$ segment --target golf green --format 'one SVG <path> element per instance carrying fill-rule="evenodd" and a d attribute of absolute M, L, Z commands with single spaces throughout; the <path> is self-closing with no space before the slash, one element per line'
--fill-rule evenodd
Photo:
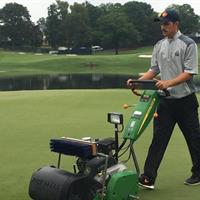
<path fill-rule="evenodd" d="M 107 112 L 114 111 L 119 112 L 124 114 L 125 125 L 134 108 L 124 110 L 121 106 L 125 103 L 133 105 L 137 103 L 138 97 L 132 95 L 129 90 L 116 89 L 118 90 L 62 90 L 40 91 L 27 91 L 5 92 L 0 92 L 0 157 L 1 161 L 0 174 L 0 199 L 5 200 L 26 200 L 30 199 L 28 195 L 28 187 L 30 178 L 34 170 L 45 165 L 56 165 L 57 159 L 57 155 L 49 151 L 49 140 L 52 138 L 59 138 L 63 136 L 78 138 L 89 136 L 93 138 L 102 138 L 114 136 L 114 128 L 112 124 L 107 123 Z M 156 189 L 152 191 L 140 189 L 139 195 L 141 200 L 199 200 L 199 186 L 188 187 L 182 183 L 190 174 L 191 163 L 187 147 L 180 130 L 176 127 L 173 135 L 160 168 L 156 185 Z M 144 162 L 152 136 L 152 126 L 150 125 L 134 146 L 142 172 Z M 72 170 L 72 165 L 75 158 L 63 156 L 61 167 L 67 170 Z M 130 160 L 127 167 L 134 169 L 133 164 Z"/>

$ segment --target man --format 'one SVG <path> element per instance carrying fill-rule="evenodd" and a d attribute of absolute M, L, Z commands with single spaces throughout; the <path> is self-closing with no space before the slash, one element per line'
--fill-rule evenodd
<path fill-rule="evenodd" d="M 159 21 L 161 24 L 161 29 L 164 39 L 159 41 L 154 47 L 152 57 L 150 70 L 145 73 L 140 79 L 141 80 L 152 79 L 160 73 L 161 80 L 157 80 L 156 87 L 162 90 L 166 89 L 170 92 L 170 96 L 161 99 L 157 109 L 158 117 L 154 119 L 154 126 L 152 143 L 150 145 L 144 168 L 144 172 L 139 179 L 139 184 L 145 188 L 154 189 L 154 185 L 157 175 L 157 171 L 163 157 L 172 133 L 175 125 L 177 123 L 184 136 L 188 146 L 193 165 L 191 170 L 192 176 L 185 181 L 184 184 L 189 185 L 196 185 L 200 184 L 200 128 L 198 116 L 198 103 L 195 94 L 196 91 L 193 80 L 193 76 L 198 73 L 198 57 L 197 46 L 193 40 L 179 32 L 179 21 L 180 21 L 178 13 L 173 8 L 168 8 L 157 18 L 153 21 Z M 127 82 L 128 86 L 132 86 L 131 78 Z"/>

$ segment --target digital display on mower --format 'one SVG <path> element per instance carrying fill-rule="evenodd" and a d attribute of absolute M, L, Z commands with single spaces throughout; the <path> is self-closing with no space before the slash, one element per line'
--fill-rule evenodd
<path fill-rule="evenodd" d="M 142 116 L 142 112 L 140 111 L 134 111 L 133 116 L 133 117 L 138 119 Z"/>

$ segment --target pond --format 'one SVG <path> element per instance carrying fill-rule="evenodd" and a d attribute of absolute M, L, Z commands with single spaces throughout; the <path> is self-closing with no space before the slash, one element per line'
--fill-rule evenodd
<path fill-rule="evenodd" d="M 110 74 L 63 74 L 61 75 L 52 75 L 54 76 L 43 75 L 27 76 L 7 78 L 0 78 L 0 91 L 4 91 L 27 90 L 37 90 L 58 89 L 97 89 L 120 88 L 127 88 L 126 83 L 126 82 L 129 78 L 133 78 L 137 79 L 139 77 L 130 75 Z M 196 79 L 195 82 L 198 89 L 199 92 L 200 90 L 200 80 Z"/>
<path fill-rule="evenodd" d="M 63 75 L 56 75 L 52 76 L 42 75 L 28 76 L 9 78 L 1 78 L 0 81 L 0 90 L 3 91 L 24 90 L 36 90 L 57 89 L 95 89 L 116 88 L 126 88 L 126 82 L 128 78 L 133 78 L 133 76 L 129 75 L 107 74 L 67 74 L 65 75 L 61 74 Z"/>

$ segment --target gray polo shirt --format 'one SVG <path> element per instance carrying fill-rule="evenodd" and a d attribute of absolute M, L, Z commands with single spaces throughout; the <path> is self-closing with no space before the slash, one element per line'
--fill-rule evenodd
<path fill-rule="evenodd" d="M 184 35 L 179 31 L 175 35 L 172 39 L 165 38 L 157 43 L 154 47 L 152 57 L 150 70 L 154 71 L 156 74 L 160 74 L 162 80 L 168 80 L 173 79 L 182 73 L 185 72 L 189 73 L 193 75 L 198 74 L 198 55 L 197 46 L 194 41 L 190 38 Z M 181 98 L 190 94 L 196 92 L 196 90 L 192 75 L 192 78 L 183 83 L 173 87 L 169 88 L 168 89 L 170 93 L 170 98 Z"/>

